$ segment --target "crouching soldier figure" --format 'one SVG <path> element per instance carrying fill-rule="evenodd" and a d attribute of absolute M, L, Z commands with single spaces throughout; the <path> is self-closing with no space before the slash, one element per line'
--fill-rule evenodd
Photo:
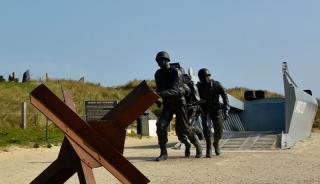
<path fill-rule="evenodd" d="M 202 154 L 202 149 L 197 137 L 194 132 L 188 120 L 186 105 L 185 94 L 190 92 L 188 88 L 183 81 L 183 74 L 178 69 L 174 67 L 169 64 L 170 60 L 169 56 L 167 52 L 161 51 L 156 56 L 156 60 L 160 68 L 155 72 L 156 92 L 162 97 L 163 106 L 162 111 L 156 125 L 157 125 L 158 144 L 159 144 L 161 152 L 159 157 L 156 158 L 156 161 L 166 160 L 168 156 L 166 146 L 168 139 L 167 129 L 174 114 L 176 115 L 176 131 L 178 138 L 181 142 L 185 144 L 185 156 L 188 157 L 190 156 L 190 149 L 191 145 L 188 141 L 188 137 L 192 144 L 196 147 L 196 158 L 200 158 Z"/>
<path fill-rule="evenodd" d="M 221 155 L 219 144 L 219 142 L 222 136 L 223 128 L 223 118 L 225 121 L 228 116 L 229 109 L 228 98 L 222 85 L 217 81 L 210 79 L 211 74 L 207 68 L 203 68 L 199 70 L 198 75 L 200 82 L 196 83 L 198 88 L 200 97 L 203 102 L 201 105 L 202 111 L 203 112 L 202 117 L 203 130 L 207 148 L 206 151 L 206 157 L 211 159 L 212 151 L 212 123 L 214 128 L 214 140 L 213 145 L 215 149 L 215 155 Z M 223 104 L 221 108 L 219 101 L 219 96 L 221 96 L 223 100 Z"/>

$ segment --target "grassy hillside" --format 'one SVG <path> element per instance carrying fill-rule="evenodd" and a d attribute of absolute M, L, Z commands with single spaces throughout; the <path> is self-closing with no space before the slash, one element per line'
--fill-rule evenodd
<path fill-rule="evenodd" d="M 47 86 L 57 95 L 62 99 L 61 86 L 62 86 L 69 91 L 74 98 L 76 105 L 78 114 L 82 116 L 84 115 L 84 100 L 100 100 L 113 99 L 120 100 L 132 90 L 136 86 L 142 81 L 138 80 L 133 80 L 121 86 L 113 87 L 103 87 L 98 84 L 90 83 L 81 83 L 77 81 L 67 80 L 50 80 L 46 81 L 34 81 L 26 83 L 0 82 L 0 147 L 9 144 L 20 144 L 24 145 L 29 144 L 37 145 L 46 143 L 45 138 L 45 126 L 46 118 L 30 104 L 29 93 L 40 84 L 43 83 Z M 51 122 L 49 125 L 49 143 L 56 143 L 61 142 L 63 135 Z M 27 130 L 22 130 L 19 128 L 21 123 L 21 102 L 27 102 L 27 111 L 28 115 L 27 118 L 28 126 Z M 239 87 L 227 89 L 228 93 L 241 100 L 243 100 L 243 92 L 249 89 Z M 320 116 L 318 111 L 315 124 L 314 125 L 315 128 L 320 128 Z M 268 92 L 266 92 L 266 97 L 281 97 L 279 94 Z M 157 114 L 161 111 L 154 104 L 151 109 Z M 154 81 L 146 81 L 151 88 L 155 88 L 155 84 Z"/>
<path fill-rule="evenodd" d="M 20 122 L 21 102 L 27 102 L 27 111 L 30 115 L 28 117 L 29 122 L 35 121 L 34 116 L 39 113 L 30 103 L 29 94 L 32 90 L 42 83 L 43 83 L 53 91 L 57 95 L 62 99 L 61 87 L 67 89 L 74 98 L 78 114 L 83 115 L 84 105 L 84 100 L 100 100 L 113 99 L 120 100 L 131 91 L 134 87 L 138 85 L 141 81 L 135 80 L 128 83 L 122 86 L 116 87 L 103 87 L 98 84 L 90 83 L 81 83 L 76 81 L 68 80 L 49 80 L 44 82 L 36 81 L 25 83 L 6 82 L 0 83 L 0 127 L 20 127 Z M 153 86 L 152 82 L 147 82 L 152 86 Z"/>
<path fill-rule="evenodd" d="M 142 81 L 133 80 L 122 86 L 114 87 L 103 87 L 98 84 L 90 83 L 82 83 L 70 80 L 49 80 L 47 81 L 34 81 L 26 83 L 4 82 L 0 82 L 0 147 L 13 144 L 22 145 L 31 145 L 35 146 L 42 145 L 46 145 L 48 142 L 53 144 L 60 143 L 63 137 L 61 131 L 56 128 L 54 124 L 49 122 L 48 135 L 48 140 L 46 140 L 45 126 L 46 120 L 45 116 L 43 115 L 30 104 L 29 93 L 40 84 L 43 83 L 53 91 L 58 97 L 62 99 L 61 85 L 68 90 L 73 97 L 76 104 L 76 110 L 80 116 L 84 116 L 84 100 L 102 100 L 113 99 L 120 100 L 131 91 L 135 87 Z M 23 130 L 20 128 L 21 124 L 21 102 L 27 102 L 27 129 Z M 147 81 L 150 86 L 154 86 L 151 81 Z M 156 108 L 155 104 L 152 109 Z"/>

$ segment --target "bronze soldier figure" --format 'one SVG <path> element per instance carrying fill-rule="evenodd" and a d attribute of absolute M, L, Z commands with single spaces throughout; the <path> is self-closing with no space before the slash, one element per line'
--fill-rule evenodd
<path fill-rule="evenodd" d="M 229 104 L 227 95 L 224 89 L 220 83 L 210 78 L 211 75 L 208 69 L 203 68 L 199 70 L 198 75 L 200 82 L 196 83 L 198 88 L 200 97 L 203 102 L 201 106 L 203 114 L 202 115 L 202 119 L 203 131 L 206 142 L 207 149 L 206 150 L 206 157 L 211 159 L 212 151 L 212 123 L 214 128 L 214 140 L 213 145 L 215 149 L 215 155 L 221 155 L 219 144 L 219 142 L 222 136 L 223 126 L 223 119 L 226 120 L 228 116 L 229 108 Z M 221 96 L 223 100 L 223 105 L 221 106 L 219 102 L 219 96 Z"/>
<path fill-rule="evenodd" d="M 190 92 L 190 89 L 184 84 L 183 79 L 183 74 L 178 69 L 174 67 L 169 64 L 170 60 L 169 54 L 164 51 L 160 51 L 156 56 L 156 60 L 160 68 L 156 71 L 155 75 L 156 89 L 157 93 L 161 96 L 163 104 L 162 112 L 157 122 L 157 127 L 158 143 L 160 147 L 160 156 L 156 158 L 157 161 L 166 160 L 168 156 L 167 152 L 166 145 L 168 141 L 167 129 L 174 114 L 176 115 L 176 132 L 179 140 L 184 143 L 186 148 L 185 152 L 185 156 L 188 157 L 190 156 L 190 149 L 191 145 L 188 141 L 188 137 L 192 144 L 196 147 L 196 158 L 200 158 L 202 154 L 202 149 L 197 137 L 194 132 L 188 120 L 186 105 L 185 95 Z"/>

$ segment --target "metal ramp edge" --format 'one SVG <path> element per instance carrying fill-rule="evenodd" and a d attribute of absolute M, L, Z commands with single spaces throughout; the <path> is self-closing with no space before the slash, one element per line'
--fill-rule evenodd
<path fill-rule="evenodd" d="M 236 112 L 231 111 L 228 118 L 223 123 L 223 131 L 225 132 L 242 131 L 240 132 L 245 131 L 245 129 L 241 121 L 239 114 Z"/>
<path fill-rule="evenodd" d="M 279 149 L 280 147 L 279 141 L 280 139 L 280 135 L 274 132 L 225 132 L 223 138 L 221 139 L 220 146 L 222 150 L 272 150 Z"/>

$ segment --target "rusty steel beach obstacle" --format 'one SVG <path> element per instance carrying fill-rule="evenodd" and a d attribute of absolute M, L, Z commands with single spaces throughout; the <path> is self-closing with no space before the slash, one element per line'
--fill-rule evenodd
<path fill-rule="evenodd" d="M 39 86 L 30 93 L 31 103 L 54 123 L 58 127 L 64 132 L 65 136 L 57 159 L 37 177 L 30 183 L 63 183 L 69 179 L 73 174 L 78 173 L 79 183 L 95 183 L 92 169 L 98 167 L 102 166 L 106 169 L 122 183 L 147 183 L 150 181 L 143 174 L 122 155 L 124 147 L 125 135 L 125 128 L 130 124 L 160 97 L 149 89 L 145 81 L 143 81 L 113 109 L 100 120 L 91 122 L 86 122 L 76 113 L 74 103 L 70 94 L 63 90 L 65 102 L 62 101 L 43 84 Z"/>

